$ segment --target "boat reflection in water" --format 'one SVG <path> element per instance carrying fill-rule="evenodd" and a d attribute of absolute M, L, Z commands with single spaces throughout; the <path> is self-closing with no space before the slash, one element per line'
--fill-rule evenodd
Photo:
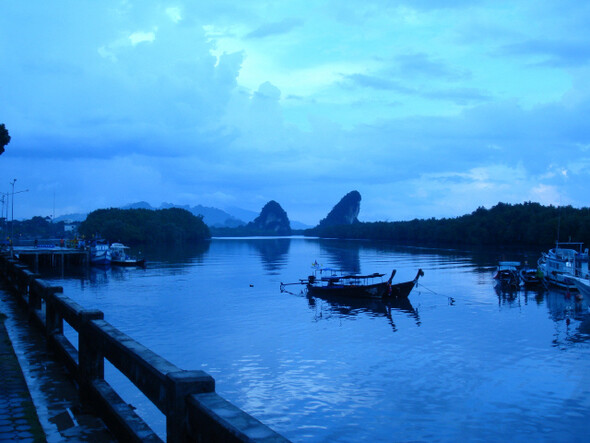
<path fill-rule="evenodd" d="M 418 311 L 412 304 L 408 298 L 373 299 L 369 298 L 361 298 L 342 296 L 318 295 L 307 293 L 308 306 L 316 311 L 318 320 L 323 319 L 328 319 L 334 316 L 341 317 L 354 317 L 360 315 L 366 315 L 374 317 L 386 317 L 395 333 L 398 329 L 393 317 L 397 313 L 402 314 L 409 318 L 413 318 L 417 326 L 422 325 Z"/>

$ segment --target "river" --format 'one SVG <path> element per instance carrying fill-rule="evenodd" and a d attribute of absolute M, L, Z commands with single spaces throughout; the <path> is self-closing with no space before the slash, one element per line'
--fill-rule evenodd
<path fill-rule="evenodd" d="M 438 249 L 396 246 L 377 242 L 328 240 L 294 237 L 288 238 L 216 239 L 196 248 L 141 250 L 148 262 L 147 268 L 70 270 L 64 275 L 43 276 L 64 288 L 64 294 L 86 307 L 102 309 L 108 322 L 183 369 L 202 369 L 216 379 L 216 392 L 294 442 L 501 441 L 586 441 L 590 428 L 590 303 L 563 292 L 548 290 L 503 293 L 494 287 L 493 270 L 499 260 L 517 260 L 535 264 L 540 251 Z M 344 302 L 308 297 L 299 285 L 287 286 L 288 292 L 281 292 L 280 283 L 296 282 L 308 275 L 313 261 L 349 272 L 389 273 L 396 268 L 395 282 L 413 279 L 419 267 L 426 273 L 406 303 Z M 109 364 L 105 377 L 161 436 L 165 431 L 163 416 Z"/>

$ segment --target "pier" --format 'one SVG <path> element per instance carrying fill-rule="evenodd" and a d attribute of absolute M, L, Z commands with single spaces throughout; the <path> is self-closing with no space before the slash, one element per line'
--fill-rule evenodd
<path fill-rule="evenodd" d="M 182 370 L 114 327 L 105 320 L 103 312 L 93 309 L 86 309 L 63 294 L 63 288 L 51 285 L 8 254 L 0 254 L 0 277 L 4 279 L 14 297 L 26 312 L 30 325 L 41 331 L 60 363 L 66 367 L 77 388 L 81 404 L 103 420 L 112 434 L 121 441 L 151 441 L 158 442 L 162 440 L 134 410 L 132 406 L 124 402 L 119 395 L 104 378 L 105 360 L 109 362 L 133 383 L 166 417 L 166 442 L 206 441 L 241 442 L 287 442 L 285 438 L 217 394 L 213 377 L 201 370 Z M 77 333 L 77 343 L 72 343 L 64 334 L 65 323 Z M 25 251 L 23 257 L 35 255 Z"/>
<path fill-rule="evenodd" d="M 49 245 L 39 245 L 37 246 L 14 246 L 11 251 L 13 256 L 17 258 L 22 262 L 27 264 L 34 272 L 38 272 L 40 266 L 49 266 L 53 268 L 57 267 L 63 272 L 66 266 L 71 264 L 76 265 L 89 265 L 89 249 L 73 248 Z"/>

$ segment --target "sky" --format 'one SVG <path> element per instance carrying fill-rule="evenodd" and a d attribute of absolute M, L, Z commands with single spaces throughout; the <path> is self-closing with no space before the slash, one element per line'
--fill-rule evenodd
<path fill-rule="evenodd" d="M 577 0 L 385 0 L 249 1 L 59 0 L 2 1 L 0 18 L 0 118 L 13 138 L 0 158 L 0 192 L 4 194 L 3 215 L 20 219 L 82 213 L 144 201 L 158 208 L 163 203 L 221 208 L 238 207 L 259 212 L 268 201 L 276 200 L 293 220 L 315 226 L 345 194 L 355 189 L 362 195 L 360 221 L 392 221 L 460 216 L 501 202 L 514 204 L 532 201 L 547 205 L 589 206 L 590 145 L 590 3 Z"/>

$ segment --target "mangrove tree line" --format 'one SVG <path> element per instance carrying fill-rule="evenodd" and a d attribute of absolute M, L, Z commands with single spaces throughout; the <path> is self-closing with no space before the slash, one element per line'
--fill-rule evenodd
<path fill-rule="evenodd" d="M 104 238 L 112 242 L 120 242 L 131 245 L 153 243 L 170 244 L 193 243 L 210 238 L 209 229 L 200 216 L 196 216 L 184 209 L 174 208 L 158 210 L 140 209 L 112 209 L 101 209 L 91 212 L 79 228 L 79 234 L 88 239 L 96 236 Z"/>
<path fill-rule="evenodd" d="M 432 219 L 417 219 L 410 221 L 388 222 L 361 222 L 345 225 L 323 227 L 319 226 L 305 231 L 306 235 L 323 237 L 357 239 L 379 239 L 401 243 L 424 244 L 477 245 L 536 245 L 545 246 L 553 244 L 556 240 L 565 241 L 578 241 L 590 246 L 590 208 L 577 209 L 570 206 L 561 207 L 545 206 L 538 203 L 527 202 L 515 205 L 500 203 L 489 209 L 481 207 L 470 214 L 455 218 Z"/>

